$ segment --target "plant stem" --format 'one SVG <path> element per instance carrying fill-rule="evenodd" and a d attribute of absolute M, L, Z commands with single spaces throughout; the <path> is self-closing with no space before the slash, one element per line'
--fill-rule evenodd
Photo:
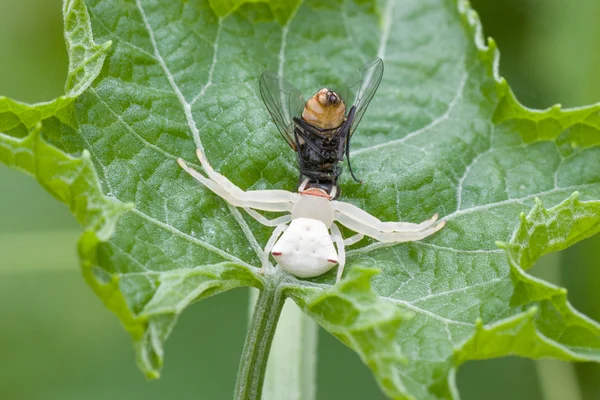
<path fill-rule="evenodd" d="M 318 335 L 318 326 L 315 321 L 302 312 L 294 302 L 289 299 L 285 301 L 271 346 L 265 377 L 263 384 L 262 400 L 316 400 L 316 370 Z M 249 315 L 251 319 L 259 293 L 258 289 L 250 288 Z"/>
<path fill-rule="evenodd" d="M 272 346 L 267 368 L 262 400 L 314 400 L 316 395 L 316 370 L 318 327 L 315 321 L 302 312 L 294 302 L 288 299 L 285 303 L 278 325 Z"/>
<path fill-rule="evenodd" d="M 264 288 L 260 291 L 248 329 L 239 367 L 234 397 L 237 400 L 260 400 L 269 352 L 279 317 L 283 307 L 285 299 L 284 294 L 274 285 L 270 285 L 267 281 Z"/>
<path fill-rule="evenodd" d="M 580 400 L 582 397 L 573 363 L 568 363 L 556 360 L 537 360 L 535 363 L 539 382 L 543 398 L 547 400 L 560 400 L 564 399 L 575 400 Z M 552 253 L 544 257 L 540 260 L 536 270 L 536 276 L 544 279 L 556 285 L 560 285 L 561 265 L 561 253 Z"/>
<path fill-rule="evenodd" d="M 582 397 L 573 364 L 557 360 L 536 360 L 536 369 L 541 388 L 542 396 L 545 400 L 581 400 Z"/>

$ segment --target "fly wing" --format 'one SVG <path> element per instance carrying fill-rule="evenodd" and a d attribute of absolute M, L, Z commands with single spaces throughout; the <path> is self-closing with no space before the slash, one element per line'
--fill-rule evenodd
<path fill-rule="evenodd" d="M 384 69 L 384 65 L 381 58 L 377 58 L 374 60 L 366 63 L 363 69 L 357 74 L 356 78 L 352 79 L 348 82 L 348 86 L 350 93 L 355 93 L 353 104 L 356 108 L 355 114 L 350 131 L 351 136 L 359 124 L 381 81 Z"/>
<path fill-rule="evenodd" d="M 294 138 L 294 127 L 293 118 L 301 115 L 305 102 L 299 90 L 289 83 L 281 76 L 275 73 L 267 71 L 263 73 L 260 79 L 259 86 L 262 99 L 280 133 L 292 149 L 296 150 L 296 144 Z"/>

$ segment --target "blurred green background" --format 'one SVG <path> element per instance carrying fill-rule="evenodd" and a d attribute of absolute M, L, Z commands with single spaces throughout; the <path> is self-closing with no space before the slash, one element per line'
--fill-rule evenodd
<path fill-rule="evenodd" d="M 166 347 L 166 363 L 162 379 L 149 383 L 136 368 L 133 350 L 128 336 L 111 313 L 106 310 L 80 277 L 75 249 L 79 228 L 65 207 L 49 196 L 31 178 L 0 165 L 0 361 L 0 400 L 143 399 L 231 399 L 246 326 L 247 290 L 236 290 L 196 304 L 184 313 Z M 483 21 L 486 34 L 495 38 L 502 52 L 501 70 L 524 105 L 539 108 L 558 103 L 571 107 L 600 101 L 600 0 L 580 0 L 569 2 L 562 0 L 477 0 L 472 3 Z M 62 40 L 61 0 L 0 0 L 0 94 L 28 102 L 49 100 L 61 94 L 67 67 L 66 53 Z M 538 362 L 514 358 L 467 363 L 460 371 L 457 379 L 464 400 L 489 399 L 542 400 L 547 382 L 566 387 L 575 384 L 569 395 L 573 399 L 600 399 L 600 365 L 579 363 L 572 368 L 555 362 Z M 598 236 L 547 259 L 533 271 L 568 288 L 570 301 L 579 309 L 596 320 L 600 320 L 600 269 L 598 263 L 600 240 Z M 318 371 L 318 399 L 383 399 L 368 371 L 354 354 L 326 333 L 320 332 Z M 555 399 L 565 398 L 555 392 Z"/>

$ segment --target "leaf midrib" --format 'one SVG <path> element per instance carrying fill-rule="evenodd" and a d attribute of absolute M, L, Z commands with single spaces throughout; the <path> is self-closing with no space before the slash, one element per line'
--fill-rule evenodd
<path fill-rule="evenodd" d="M 146 14 L 140 0 L 136 0 L 136 5 L 143 21 L 151 43 L 154 50 L 156 59 L 167 78 L 179 102 L 183 108 L 187 123 L 191 131 L 194 142 L 197 148 L 204 152 L 204 148 L 200 138 L 200 134 L 192 113 L 192 105 L 199 97 L 212 83 L 212 72 L 217 61 L 218 39 L 219 41 L 223 18 L 218 18 L 218 28 L 213 47 L 213 60 L 211 64 L 207 81 L 203 86 L 199 93 L 193 99 L 191 103 L 188 103 L 178 86 L 158 48 L 153 29 L 147 18 Z M 263 258 L 263 250 L 258 244 L 257 240 L 237 208 L 227 203 L 229 210 L 247 238 L 249 244 L 260 260 Z"/>

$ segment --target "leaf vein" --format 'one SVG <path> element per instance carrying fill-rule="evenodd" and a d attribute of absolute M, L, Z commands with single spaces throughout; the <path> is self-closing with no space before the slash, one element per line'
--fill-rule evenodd
<path fill-rule="evenodd" d="M 168 158 L 176 160 L 178 157 L 149 142 L 144 138 L 129 124 L 122 118 L 122 116 L 115 112 L 111 106 L 102 98 L 94 88 L 89 88 L 90 92 L 94 94 L 98 99 L 119 122 L 141 142 L 146 146 L 154 150 Z"/>
<path fill-rule="evenodd" d="M 426 125 L 408 134 L 401 138 L 359 149 L 350 153 L 354 156 L 367 152 L 403 143 L 420 135 L 428 131 L 443 122 L 449 119 L 452 112 L 462 97 L 469 74 L 465 71 L 459 83 L 456 93 L 444 113 Z"/>
<path fill-rule="evenodd" d="M 434 313 L 419 307 L 409 302 L 402 300 L 384 296 L 381 296 L 382 298 L 390 301 L 400 306 L 415 312 L 440 321 L 448 325 L 475 326 L 475 324 L 466 322 L 453 320 Z"/>
<path fill-rule="evenodd" d="M 196 102 L 198 100 L 203 97 L 206 91 L 212 84 L 214 69 L 217 62 L 217 57 L 219 46 L 219 42 L 221 34 L 223 23 L 223 19 L 219 17 L 218 21 L 217 30 L 214 41 L 213 46 L 213 57 L 211 65 L 209 68 L 209 71 L 207 81 L 203 86 L 198 94 L 194 97 L 190 103 L 193 106 Z"/>
<path fill-rule="evenodd" d="M 464 287 L 455 289 L 448 290 L 446 291 L 433 293 L 429 295 L 419 298 L 410 302 L 410 304 L 414 304 L 418 303 L 434 298 L 456 293 L 460 293 L 469 291 L 471 289 L 483 286 L 491 285 L 502 281 L 506 279 L 506 277 L 501 277 L 503 278 L 498 278 Z"/>
<path fill-rule="evenodd" d="M 255 267 L 217 247 L 183 232 L 152 217 L 142 212 L 135 208 L 134 208 L 129 211 L 139 216 L 149 222 L 168 231 L 177 236 L 191 243 L 199 245 L 204 248 L 226 259 L 240 264 L 249 268 L 255 268 Z"/>
<path fill-rule="evenodd" d="M 284 71 L 285 55 L 285 51 L 287 43 L 287 37 L 289 30 L 289 28 L 296 15 L 298 10 L 303 2 L 301 0 L 290 16 L 288 20 L 282 29 L 282 35 L 279 53 L 279 58 L 278 75 L 283 76 Z"/>
<path fill-rule="evenodd" d="M 395 1 L 389 0 L 386 3 L 384 13 L 382 28 L 378 50 L 377 54 L 379 58 L 384 59 L 385 55 L 390 32 L 392 27 L 393 11 L 394 11 Z"/>
<path fill-rule="evenodd" d="M 183 95 L 177 84 L 166 63 L 159 51 L 157 42 L 151 25 L 148 20 L 140 0 L 136 0 L 136 4 L 144 23 L 154 50 L 156 58 L 166 76 L 184 111 L 188 125 L 192 133 L 194 142 L 197 148 L 204 152 L 204 148 L 201 141 L 199 131 L 192 114 L 192 108 Z M 252 232 L 249 228 L 236 207 L 228 206 L 240 226 L 250 244 L 258 255 L 259 259 L 262 258 L 262 250 L 258 251 L 256 246 L 257 242 Z"/>
<path fill-rule="evenodd" d="M 474 212 L 488 209 L 510 204 L 519 204 L 524 201 L 533 199 L 540 196 L 545 196 L 557 193 L 563 191 L 576 191 L 585 188 L 598 186 L 600 182 L 595 182 L 595 183 L 576 185 L 560 188 L 554 188 L 550 190 L 536 193 L 518 198 L 511 198 L 494 203 L 490 203 L 472 207 L 471 208 L 458 210 L 450 214 L 446 215 L 443 219 L 448 220 L 460 215 L 467 214 Z"/>

